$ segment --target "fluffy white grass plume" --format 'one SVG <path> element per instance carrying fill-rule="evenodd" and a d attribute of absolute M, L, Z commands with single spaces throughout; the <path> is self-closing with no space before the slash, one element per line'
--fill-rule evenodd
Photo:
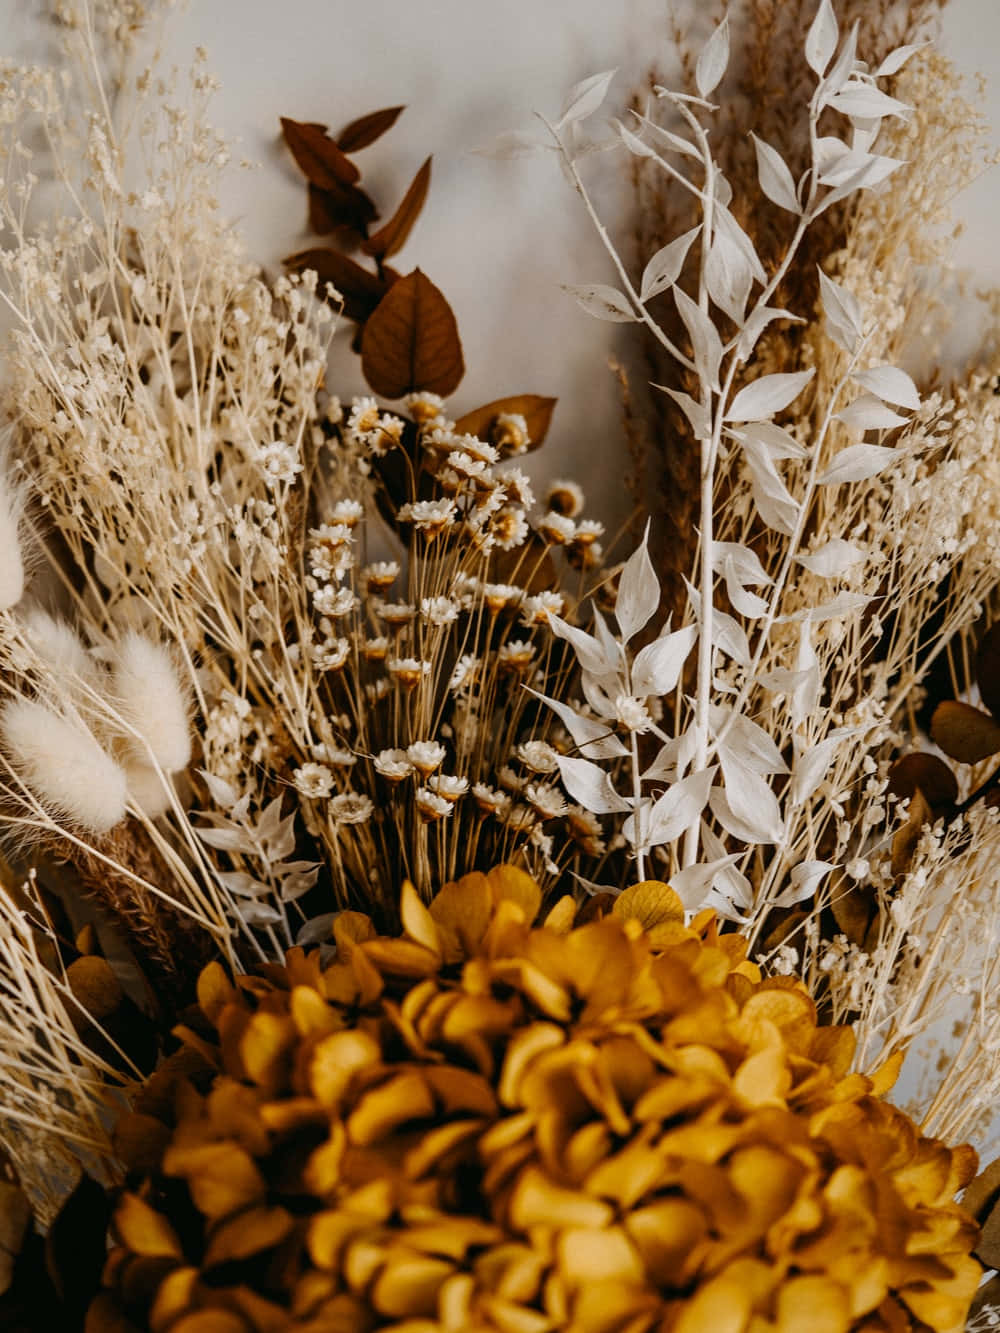
<path fill-rule="evenodd" d="M 127 794 L 126 776 L 123 769 L 103 749 L 82 723 L 60 715 L 34 700 L 18 699 L 7 703 L 0 714 L 0 739 L 9 762 L 33 794 L 56 816 L 94 833 L 106 832 L 124 819 Z"/>
<path fill-rule="evenodd" d="M 181 684 L 172 654 L 166 646 L 134 630 L 128 632 L 119 645 L 113 667 L 113 686 L 114 706 L 122 720 L 141 740 L 131 737 L 129 747 L 136 763 L 149 765 L 149 753 L 167 773 L 184 769 L 190 761 L 191 745 L 188 698 Z"/>
<path fill-rule="evenodd" d="M 148 819 L 155 819 L 164 813 L 170 806 L 170 795 L 166 783 L 170 780 L 151 765 L 135 761 L 127 762 L 125 769 L 129 802 L 141 809 Z"/>
<path fill-rule="evenodd" d="M 4 468 L 0 465 L 0 610 L 6 610 L 17 604 L 23 595 L 25 580 L 25 573 L 20 531 L 23 497 L 8 479 Z"/>
<path fill-rule="evenodd" d="M 89 680 L 94 676 L 95 662 L 71 625 L 65 621 L 54 617 L 40 607 L 33 607 L 19 618 L 28 642 L 50 670 L 54 677 L 61 680 L 70 677 L 80 680 Z"/>

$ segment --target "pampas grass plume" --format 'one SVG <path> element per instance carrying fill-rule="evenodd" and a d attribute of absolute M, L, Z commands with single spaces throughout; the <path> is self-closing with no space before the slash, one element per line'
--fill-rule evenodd
<path fill-rule="evenodd" d="M 0 468 L 0 610 L 7 610 L 19 602 L 24 592 L 25 574 L 20 532 L 22 497 L 9 481 L 4 471 Z"/>
<path fill-rule="evenodd" d="M 139 807 L 148 819 L 155 819 L 166 811 L 170 804 L 170 795 L 165 784 L 170 779 L 164 779 L 153 766 L 135 761 L 127 763 L 125 769 L 129 801 Z"/>
<path fill-rule="evenodd" d="M 82 723 L 56 713 L 39 702 L 22 698 L 8 702 L 0 713 L 0 739 L 9 762 L 35 796 L 55 815 L 95 833 L 106 833 L 125 817 L 127 790 L 124 770 L 108 755 Z"/>
<path fill-rule="evenodd" d="M 145 743 L 156 762 L 168 773 L 184 769 L 190 761 L 191 747 L 188 700 L 182 687 L 172 654 L 166 646 L 134 630 L 128 632 L 119 645 L 113 668 L 113 686 L 114 704 L 121 718 Z M 130 747 L 137 764 L 148 764 L 148 753 L 132 738 Z"/>
<path fill-rule="evenodd" d="M 40 607 L 33 607 L 20 618 L 28 642 L 50 670 L 54 678 L 71 677 L 86 681 L 94 676 L 95 664 L 81 640 L 70 624 L 54 617 Z"/>

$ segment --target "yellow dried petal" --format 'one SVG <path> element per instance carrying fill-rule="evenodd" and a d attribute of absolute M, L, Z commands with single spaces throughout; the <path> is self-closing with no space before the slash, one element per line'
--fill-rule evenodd
<path fill-rule="evenodd" d="M 234 1312 L 218 1308 L 211 1308 L 190 1313 L 182 1316 L 170 1329 L 170 1333 L 255 1333 L 251 1325 L 242 1317 Z"/>
<path fill-rule="evenodd" d="M 442 1160 L 464 1144 L 476 1138 L 484 1127 L 484 1120 L 457 1120 L 428 1130 L 421 1137 L 419 1142 L 406 1154 L 403 1164 L 404 1171 L 410 1178 L 417 1179 L 439 1166 Z"/>
<path fill-rule="evenodd" d="M 288 1016 L 264 1012 L 259 1012 L 252 1017 L 239 1042 L 239 1055 L 247 1077 L 257 1084 L 270 1090 L 275 1090 L 283 1084 L 287 1076 L 287 1058 L 295 1038 L 295 1026 Z"/>
<path fill-rule="evenodd" d="M 510 903 L 517 905 L 521 910 L 524 922 L 532 923 L 538 915 L 541 903 L 541 890 L 533 878 L 518 867 L 509 864 L 505 864 L 491 870 L 486 876 L 495 904 Z"/>
<path fill-rule="evenodd" d="M 509 1207 L 511 1224 L 519 1230 L 526 1231 L 533 1226 L 600 1228 L 609 1224 L 614 1214 L 609 1204 L 578 1191 L 566 1189 L 556 1184 L 536 1166 L 530 1166 L 521 1172 L 511 1196 Z"/>
<path fill-rule="evenodd" d="M 777 987 L 773 980 L 764 984 L 743 1004 L 742 1015 L 744 1019 L 769 1021 L 779 1029 L 788 1048 L 797 1053 L 807 1054 L 811 1044 L 816 1024 L 816 1013 L 815 1006 L 807 994 L 797 987 Z"/>
<path fill-rule="evenodd" d="M 292 989 L 289 1003 L 290 1013 L 296 1029 L 300 1036 L 321 1035 L 337 1030 L 342 1027 L 343 1023 L 336 1011 L 314 987 L 307 985 L 298 985 Z"/>
<path fill-rule="evenodd" d="M 335 1109 L 358 1071 L 381 1061 L 381 1049 L 376 1041 L 365 1032 L 354 1029 L 337 1032 L 321 1039 L 314 1048 L 308 1067 L 307 1077 L 310 1089 L 317 1100 L 327 1109 Z"/>
<path fill-rule="evenodd" d="M 636 918 L 646 931 L 662 924 L 673 922 L 684 924 L 685 914 L 683 905 L 677 894 L 664 882 L 649 880 L 629 886 L 615 900 L 612 910 L 613 915 L 623 921 Z"/>
<path fill-rule="evenodd" d="M 206 1266 L 243 1259 L 278 1244 L 289 1232 L 293 1224 L 292 1216 L 283 1207 L 260 1207 L 251 1209 L 226 1222 L 211 1234 L 204 1260 Z"/>
<path fill-rule="evenodd" d="M 547 929 L 559 934 L 567 934 L 572 928 L 576 918 L 577 906 L 575 899 L 567 894 L 558 899 L 546 916 L 542 924 Z"/>
<path fill-rule="evenodd" d="M 453 1265 L 448 1261 L 427 1256 L 412 1256 L 389 1263 L 376 1280 L 371 1292 L 372 1305 L 382 1314 L 388 1316 L 430 1316 L 435 1312 L 438 1292 L 442 1284 L 453 1273 Z"/>
<path fill-rule="evenodd" d="M 905 1050 L 898 1050 L 878 1067 L 870 1076 L 872 1093 L 879 1097 L 883 1096 L 891 1090 L 897 1081 L 905 1059 Z"/>
<path fill-rule="evenodd" d="M 199 1269 L 192 1267 L 184 1267 L 175 1269 L 164 1277 L 160 1283 L 149 1316 L 149 1323 L 152 1333 L 163 1333 L 174 1319 L 190 1306 L 199 1277 Z"/>
<path fill-rule="evenodd" d="M 438 952 L 410 940 L 377 938 L 358 946 L 358 953 L 379 971 L 395 976 L 406 977 L 424 977 L 434 975 L 440 967 L 441 958 Z"/>
<path fill-rule="evenodd" d="M 426 1081 L 420 1074 L 410 1071 L 398 1075 L 377 1087 L 365 1092 L 346 1122 L 349 1140 L 357 1144 L 368 1144 L 376 1142 L 398 1126 L 412 1120 L 431 1116 L 435 1108 L 433 1096 Z"/>
<path fill-rule="evenodd" d="M 413 941 L 437 955 L 441 954 L 441 938 L 435 922 L 428 909 L 421 900 L 413 884 L 407 879 L 402 886 L 400 905 L 400 915 L 403 928 L 407 936 Z"/>
<path fill-rule="evenodd" d="M 331 1123 L 329 1138 L 311 1153 L 303 1171 L 303 1182 L 308 1190 L 318 1198 L 324 1198 L 334 1192 L 341 1179 L 341 1167 L 346 1145 L 346 1130 L 341 1122 Z"/>
<path fill-rule="evenodd" d="M 629 1284 L 641 1284 L 644 1279 L 643 1265 L 636 1249 L 623 1229 L 615 1226 L 595 1229 L 569 1227 L 561 1232 L 556 1243 L 556 1254 L 561 1273 L 568 1284 L 574 1286 L 593 1281 L 615 1280 Z"/>
<path fill-rule="evenodd" d="M 493 907 L 493 895 L 486 876 L 479 872 L 473 872 L 456 881 L 445 883 L 429 905 L 429 913 L 439 929 L 442 952 L 446 961 L 452 962 L 476 954 L 490 923 Z"/>
<path fill-rule="evenodd" d="M 202 969 L 197 982 L 197 997 L 198 1005 L 209 1022 L 216 1026 L 223 1009 L 238 998 L 238 993 L 232 984 L 225 970 L 219 962 L 213 960 Z"/>
<path fill-rule="evenodd" d="M 674 1287 L 682 1285 L 687 1276 L 688 1257 L 701 1243 L 707 1232 L 707 1223 L 704 1213 L 694 1204 L 681 1198 L 665 1198 L 629 1212 L 625 1218 L 624 1225 L 642 1257 L 650 1278 L 660 1287 Z"/>
<path fill-rule="evenodd" d="M 846 1333 L 850 1326 L 850 1312 L 847 1294 L 839 1283 L 822 1276 L 805 1275 L 791 1278 L 778 1290 L 776 1333 Z"/>
<path fill-rule="evenodd" d="M 743 1333 L 751 1315 L 751 1296 L 749 1290 L 723 1274 L 700 1286 L 682 1306 L 672 1333 L 734 1333 Z"/>
<path fill-rule="evenodd" d="M 498 1087 L 501 1102 L 508 1107 L 519 1104 L 520 1084 L 525 1072 L 538 1055 L 563 1045 L 565 1041 L 565 1035 L 562 1029 L 554 1024 L 539 1022 L 514 1033 L 507 1047 Z"/>
<path fill-rule="evenodd" d="M 174 1145 L 164 1154 L 163 1169 L 168 1176 L 182 1176 L 187 1179 L 188 1189 L 196 1206 L 206 1217 L 213 1218 L 224 1216 L 264 1197 L 266 1190 L 265 1182 L 253 1160 L 245 1150 L 230 1142 L 199 1144 L 189 1148 Z"/>
<path fill-rule="evenodd" d="M 747 1105 L 753 1107 L 773 1105 L 782 1105 L 791 1085 L 791 1075 L 788 1069 L 784 1050 L 778 1046 L 756 1052 L 743 1061 L 733 1076 L 731 1085 L 734 1092 Z"/>
<path fill-rule="evenodd" d="M 123 1244 L 136 1254 L 146 1256 L 165 1256 L 181 1258 L 183 1253 L 179 1238 L 169 1221 L 137 1195 L 132 1193 L 124 1193 L 114 1213 L 114 1226 Z"/>

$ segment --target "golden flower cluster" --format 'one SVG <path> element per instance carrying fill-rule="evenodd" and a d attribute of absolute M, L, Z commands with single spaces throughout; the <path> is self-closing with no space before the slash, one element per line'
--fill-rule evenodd
<path fill-rule="evenodd" d="M 404 886 L 401 938 L 379 937 L 367 917 L 344 911 L 335 922 L 336 951 L 290 950 L 285 962 L 231 982 L 217 963 L 199 981 L 200 1015 L 182 1030 L 186 1078 L 159 1074 L 119 1131 L 119 1145 L 139 1147 L 130 1189 L 119 1199 L 104 1289 L 91 1309 L 88 1333 L 119 1327 L 122 1316 L 153 1333 L 352 1333 L 380 1328 L 405 1333 L 803 1333 L 960 1329 L 982 1270 L 970 1254 L 978 1228 L 953 1200 L 975 1171 L 975 1152 L 923 1137 L 905 1114 L 882 1100 L 896 1070 L 871 1078 L 849 1072 L 854 1042 L 848 1028 L 822 1026 L 803 987 L 786 977 L 762 979 L 739 934 L 721 934 L 710 911 L 688 924 L 669 887 L 648 881 L 623 893 L 607 915 L 563 897 L 536 926 L 541 891 L 524 872 L 507 866 L 446 884 L 427 908 Z"/>

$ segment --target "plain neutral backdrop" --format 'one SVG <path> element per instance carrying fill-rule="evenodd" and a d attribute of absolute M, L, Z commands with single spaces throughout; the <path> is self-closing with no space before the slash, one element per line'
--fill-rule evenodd
<path fill-rule="evenodd" d="M 390 135 L 360 156 L 366 183 L 389 215 L 424 156 L 434 152 L 433 177 L 427 206 L 397 262 L 404 271 L 419 264 L 445 292 L 457 313 L 468 372 L 452 402 L 456 414 L 507 393 L 536 392 L 560 398 L 548 443 L 528 464 L 537 476 L 577 475 L 599 515 L 613 521 L 624 515 L 621 413 L 606 358 L 624 336 L 621 327 L 587 318 L 558 284 L 613 281 L 610 265 L 552 155 L 501 161 L 474 153 L 506 130 L 531 126 L 533 111 L 556 115 L 566 88 L 587 75 L 618 67 L 607 110 L 619 114 L 630 90 L 654 61 L 669 63 L 668 0 L 298 0 L 192 0 L 168 19 L 169 60 L 186 66 L 195 45 L 203 45 L 223 85 L 214 105 L 214 121 L 237 142 L 235 157 L 253 160 L 257 170 L 230 172 L 223 193 L 224 208 L 238 222 L 255 257 L 270 267 L 307 242 L 303 180 L 277 137 L 279 115 L 327 123 L 335 130 L 352 117 L 383 106 L 404 103 L 408 108 Z M 969 74 L 1000 58 L 1000 0 L 952 0 L 943 17 L 943 46 Z M 960 204 L 969 226 L 954 255 L 983 284 L 1000 284 L 996 220 L 1000 180 L 995 173 L 979 181 Z M 42 19 L 47 0 L 0 0 L 0 56 L 45 58 L 52 38 Z M 345 332 L 335 355 L 330 384 L 344 398 L 365 390 Z M 604 154 L 591 170 L 606 182 L 603 197 L 611 219 L 628 200 L 621 174 Z M 1000 79 L 990 81 L 988 114 L 1000 127 Z"/>

